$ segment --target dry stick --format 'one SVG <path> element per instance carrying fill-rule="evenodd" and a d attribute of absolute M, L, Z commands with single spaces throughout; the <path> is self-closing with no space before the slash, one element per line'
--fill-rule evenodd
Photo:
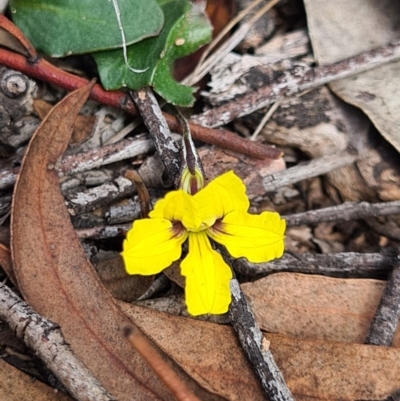
<path fill-rule="evenodd" d="M 136 350 L 141 356 L 151 367 L 157 375 L 164 383 L 177 400 L 178 401 L 200 401 L 198 397 L 193 393 L 157 352 L 154 346 L 151 345 L 147 339 L 136 330 L 129 328 L 125 328 L 125 335 Z"/>
<path fill-rule="evenodd" d="M 101 148 L 91 150 L 74 155 L 66 156 L 62 161 L 59 170 L 60 177 L 85 171 L 94 169 L 106 165 L 147 153 L 154 148 L 153 141 L 147 137 L 141 137 L 143 138 L 127 139 L 114 144 L 104 146 Z M 7 168 L 0 171 L 0 189 L 6 188 L 14 184 L 17 176 L 19 172 L 19 168 Z"/>
<path fill-rule="evenodd" d="M 284 379 L 269 350 L 269 342 L 264 338 L 244 295 L 237 280 L 232 278 L 230 285 L 232 295 L 232 299 L 229 311 L 229 316 L 233 326 L 238 335 L 240 342 L 261 382 L 263 388 L 270 401 L 294 401 L 293 396 L 287 386 Z"/>
<path fill-rule="evenodd" d="M 197 82 L 202 78 L 222 59 L 239 44 L 246 36 L 252 27 L 262 16 L 276 5 L 281 0 L 272 0 L 266 4 L 260 9 L 256 11 L 255 15 L 251 16 L 248 21 L 242 23 L 235 33 L 223 43 L 213 55 L 206 59 L 205 58 L 213 47 L 227 34 L 226 29 L 230 29 L 246 15 L 255 6 L 260 2 L 256 0 L 233 20 L 217 37 L 204 52 L 194 72 L 188 77 L 184 79 L 183 83 L 187 83 L 191 85 Z"/>
<path fill-rule="evenodd" d="M 397 262 L 389 277 L 384 290 L 378 307 L 368 332 L 365 342 L 367 344 L 381 345 L 391 347 L 397 327 L 400 314 L 400 272 L 399 259 Z"/>
<path fill-rule="evenodd" d="M 130 94 L 140 112 L 144 122 L 154 142 L 157 151 L 166 168 L 166 171 L 171 181 L 175 183 L 179 175 L 180 169 L 180 151 L 178 147 L 173 141 L 170 130 L 153 92 L 150 88 L 144 88 L 138 91 L 130 91 Z"/>
<path fill-rule="evenodd" d="M 240 117 L 250 114 L 255 111 L 267 106 L 282 98 L 294 95 L 309 89 L 313 89 L 328 83 L 368 71 L 372 69 L 400 59 L 400 42 L 395 42 L 387 45 L 329 65 L 308 69 L 301 77 L 297 71 L 292 72 L 288 71 L 284 72 L 283 76 L 270 85 L 264 86 L 251 93 L 238 97 L 222 106 L 211 109 L 201 114 L 192 117 L 191 122 L 205 126 L 212 127 L 216 127 L 224 125 Z"/>
<path fill-rule="evenodd" d="M 357 160 L 359 156 L 347 151 L 345 151 L 339 154 L 334 154 L 311 160 L 310 162 L 299 164 L 296 166 L 274 174 L 269 175 L 263 178 L 263 186 L 266 192 L 273 192 L 285 186 L 310 178 L 325 174 L 334 170 L 351 164 Z"/>
<path fill-rule="evenodd" d="M 373 217 L 397 214 L 400 214 L 400 201 L 393 201 L 389 202 L 385 202 L 372 204 L 367 202 L 346 202 L 340 205 L 316 210 L 313 210 L 301 213 L 284 216 L 288 226 L 315 224 L 322 222 L 345 221 L 351 221 L 359 219 L 364 219 L 369 217 Z"/>
<path fill-rule="evenodd" d="M 59 326 L 39 315 L 27 304 L 23 301 L 5 285 L 0 282 L 0 319 L 7 322 L 18 338 L 22 339 L 28 347 L 35 351 L 35 354 L 46 363 L 47 367 L 56 375 L 59 380 L 68 390 L 75 399 L 79 401 L 116 401 L 101 385 L 92 375 L 83 363 L 73 354 L 61 333 Z"/>
<path fill-rule="evenodd" d="M 22 72 L 29 76 L 60 87 L 70 91 L 77 89 L 87 84 L 88 80 L 71 74 L 56 67 L 43 59 L 38 59 L 35 63 L 31 63 L 23 56 L 4 49 L 0 49 L 0 63 L 8 67 Z M 232 132 L 225 130 L 217 130 L 204 127 L 194 124 L 190 124 L 191 131 L 193 138 L 198 140 L 253 157 L 260 158 L 270 158 L 274 159 L 278 158 L 282 155 L 282 151 L 270 146 L 258 143 L 253 143 L 246 139 L 240 137 Z M 95 85 L 91 92 L 90 98 L 102 104 L 122 109 L 133 115 L 137 115 L 137 111 L 135 105 L 126 92 L 120 91 L 106 91 L 99 85 Z M 174 117 L 164 112 L 163 114 L 171 130 L 175 132 L 181 133 L 178 123 Z"/>
<path fill-rule="evenodd" d="M 278 272 L 293 272 L 324 275 L 332 277 L 363 278 L 387 277 L 392 268 L 393 264 L 397 262 L 397 255 L 372 253 L 357 253 L 349 252 L 329 254 L 319 254 L 307 253 L 303 254 L 286 252 L 282 258 L 266 263 L 251 263 L 244 259 L 237 259 L 232 261 L 232 265 L 235 271 L 241 278 L 254 280 Z"/>

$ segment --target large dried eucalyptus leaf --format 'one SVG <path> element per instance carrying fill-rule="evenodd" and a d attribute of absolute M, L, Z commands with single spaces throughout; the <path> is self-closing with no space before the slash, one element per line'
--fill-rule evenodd
<path fill-rule="evenodd" d="M 320 66 L 344 59 L 386 44 L 400 38 L 400 3 L 395 1 L 356 0 L 352 1 L 340 0 L 333 2 L 321 0 L 305 0 L 309 31 L 315 56 Z M 400 99 L 398 95 L 400 88 L 400 62 L 395 62 L 355 76 L 332 83 L 330 86 L 333 91 L 347 102 L 360 108 L 368 115 L 380 133 L 400 152 L 400 115 L 398 111 L 400 107 Z"/>

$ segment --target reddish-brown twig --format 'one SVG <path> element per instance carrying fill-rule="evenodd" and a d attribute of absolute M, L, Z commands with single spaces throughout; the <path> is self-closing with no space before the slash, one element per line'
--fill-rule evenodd
<path fill-rule="evenodd" d="M 71 74 L 56 67 L 42 58 L 38 59 L 33 63 L 23 56 L 4 49 L 0 49 L 0 63 L 8 67 L 22 72 L 29 76 L 60 87 L 70 91 L 80 88 L 88 83 L 87 79 Z M 276 148 L 244 139 L 229 131 L 207 128 L 194 124 L 190 124 L 192 135 L 195 139 L 257 158 L 270 158 L 275 159 L 281 156 L 282 152 Z M 91 98 L 103 104 L 123 109 L 131 114 L 136 115 L 138 111 L 127 93 L 122 91 L 106 91 L 98 84 L 93 87 L 91 94 Z M 180 126 L 174 117 L 166 113 L 163 113 L 171 130 L 180 132 Z"/>

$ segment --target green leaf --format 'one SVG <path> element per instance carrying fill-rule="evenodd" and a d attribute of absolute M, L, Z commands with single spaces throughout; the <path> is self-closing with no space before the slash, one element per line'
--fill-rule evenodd
<path fill-rule="evenodd" d="M 159 36 L 147 39 L 129 46 L 127 52 L 129 65 L 136 70 L 146 70 L 141 73 L 133 73 L 124 62 L 123 54 L 121 49 L 94 53 L 93 56 L 97 64 L 102 83 L 105 88 L 111 90 L 127 87 L 134 90 L 147 86 L 152 86 L 156 92 L 169 102 L 173 104 L 186 107 L 191 105 L 194 100 L 193 95 L 194 89 L 180 84 L 173 79 L 171 71 L 173 62 L 177 59 L 192 53 L 211 39 L 211 26 L 203 11 L 197 6 L 186 0 L 161 0 L 159 3 L 164 13 L 165 19 L 165 24 Z"/>
<path fill-rule="evenodd" d="M 109 49 L 117 48 L 122 46 L 122 38 L 112 0 L 11 0 L 10 5 L 11 14 L 15 23 L 29 39 L 36 49 L 54 57 L 60 57 L 72 54 L 80 54 Z M 145 38 L 157 35 L 161 30 L 164 20 L 162 11 L 155 0 L 118 0 L 121 21 L 127 44 L 135 43 Z"/>

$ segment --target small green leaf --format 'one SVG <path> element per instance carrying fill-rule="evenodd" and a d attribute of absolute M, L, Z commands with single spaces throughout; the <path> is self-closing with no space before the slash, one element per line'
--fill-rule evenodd
<path fill-rule="evenodd" d="M 186 0 L 161 0 L 159 3 L 164 13 L 165 19 L 165 24 L 159 36 L 147 39 L 135 44 L 128 46 L 127 51 L 129 65 L 138 70 L 146 70 L 141 73 L 132 73 L 124 62 L 122 49 L 93 53 L 97 65 L 102 83 L 105 88 L 111 90 L 127 87 L 134 90 L 147 86 L 153 86 L 154 90 L 170 103 L 181 106 L 190 106 L 194 100 L 193 95 L 194 89 L 180 84 L 173 79 L 171 71 L 173 62 L 177 59 L 192 53 L 211 39 L 211 26 L 203 11 L 197 6 Z"/>
<path fill-rule="evenodd" d="M 72 54 L 80 54 L 121 47 L 123 42 L 112 0 L 11 0 L 10 5 L 11 14 L 15 23 L 29 39 L 36 49 L 54 57 L 60 57 Z M 164 20 L 162 11 L 155 0 L 118 0 L 121 21 L 127 44 L 135 43 L 145 38 L 157 35 L 161 30 Z"/>

